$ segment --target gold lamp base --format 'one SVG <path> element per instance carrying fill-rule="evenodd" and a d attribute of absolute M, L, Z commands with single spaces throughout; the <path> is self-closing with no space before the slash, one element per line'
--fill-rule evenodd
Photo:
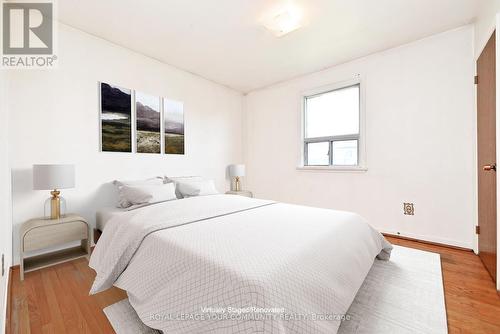
<path fill-rule="evenodd" d="M 61 201 L 59 195 L 60 195 L 60 191 L 56 190 L 54 190 L 50 192 L 52 196 L 50 200 L 51 215 L 50 216 L 51 219 L 60 219 L 61 217 Z"/>
<path fill-rule="evenodd" d="M 240 178 L 237 176 L 235 179 L 235 191 L 240 191 Z"/>

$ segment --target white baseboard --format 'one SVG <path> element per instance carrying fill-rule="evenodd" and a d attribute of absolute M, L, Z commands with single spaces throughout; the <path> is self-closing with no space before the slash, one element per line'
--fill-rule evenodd
<path fill-rule="evenodd" d="M 381 233 L 385 233 L 403 237 L 406 237 L 420 240 L 425 241 L 436 243 L 452 246 L 464 248 L 472 250 L 474 249 L 472 244 L 448 239 L 431 236 L 426 235 L 422 235 L 404 232 L 400 232 L 387 230 L 382 230 Z"/>

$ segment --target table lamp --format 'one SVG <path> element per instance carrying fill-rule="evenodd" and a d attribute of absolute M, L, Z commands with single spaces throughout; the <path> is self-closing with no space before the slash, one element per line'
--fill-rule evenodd
<path fill-rule="evenodd" d="M 75 188 L 75 169 L 74 165 L 58 164 L 38 164 L 33 166 L 33 190 L 51 190 L 50 194 L 53 196 L 46 200 L 44 209 L 45 217 L 52 219 L 58 219 L 65 214 L 66 208 L 66 201 L 60 195 L 59 189 Z"/>
<path fill-rule="evenodd" d="M 235 177 L 235 191 L 240 191 L 240 177 L 245 176 L 245 165 L 239 164 L 234 164 L 229 166 L 229 173 L 230 177 Z"/>

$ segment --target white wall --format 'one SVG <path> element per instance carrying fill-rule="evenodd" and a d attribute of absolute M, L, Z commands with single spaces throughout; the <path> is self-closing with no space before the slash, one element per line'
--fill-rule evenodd
<path fill-rule="evenodd" d="M 14 262 L 18 264 L 18 232 L 20 224 L 28 219 L 43 215 L 43 203 L 50 193 L 32 190 L 32 163 L 76 163 L 77 188 L 61 192 L 68 202 L 68 211 L 81 214 L 93 224 L 96 208 L 113 204 L 109 182 L 115 179 L 128 179 L 143 178 L 158 175 L 199 175 L 215 179 L 220 192 L 229 188 L 225 175 L 226 165 L 242 160 L 241 141 L 242 95 L 229 89 L 63 25 L 59 25 L 59 65 L 58 69 L 13 71 L 9 90 L 10 102 L 10 128 L 16 130 L 10 133 L 11 166 L 13 170 L 13 188 Z M 186 156 L 181 156 L 99 152 L 99 129 L 98 84 L 99 80 L 161 96 L 166 96 L 184 102 L 186 129 Z"/>
<path fill-rule="evenodd" d="M 353 211 L 365 216 L 371 224 L 382 231 L 453 245 L 473 248 L 474 229 L 477 219 L 475 204 L 475 138 L 474 87 L 472 78 L 474 74 L 473 26 L 461 28 L 312 74 L 248 94 L 245 100 L 245 131 L 244 148 L 247 173 L 244 186 L 260 197 L 307 205 Z M 363 77 L 366 91 L 366 104 L 367 172 L 302 171 L 296 169 L 299 153 L 300 106 L 299 97 L 301 92 L 353 78 L 357 73 Z M 415 202 L 415 216 L 403 216 L 403 202 Z"/>
<path fill-rule="evenodd" d="M 8 123 L 7 100 L 6 88 L 7 80 L 7 72 L 0 70 L 0 256 L 4 253 L 5 265 L 5 274 L 0 277 L 0 333 L 3 333 L 5 329 L 6 303 L 9 269 L 11 264 L 12 252 L 12 246 L 11 242 L 12 231 L 11 218 L 10 214 L 11 208 L 10 173 L 8 159 L 8 144 L 7 144 L 9 128 Z"/>

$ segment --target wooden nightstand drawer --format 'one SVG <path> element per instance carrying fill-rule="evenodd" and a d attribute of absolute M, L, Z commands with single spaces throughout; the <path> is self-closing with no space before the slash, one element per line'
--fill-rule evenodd
<path fill-rule="evenodd" d="M 77 240 L 86 239 L 88 238 L 88 228 L 86 223 L 79 221 L 64 223 L 38 227 L 33 228 L 26 233 L 24 237 L 24 251 L 31 251 L 66 243 Z"/>

